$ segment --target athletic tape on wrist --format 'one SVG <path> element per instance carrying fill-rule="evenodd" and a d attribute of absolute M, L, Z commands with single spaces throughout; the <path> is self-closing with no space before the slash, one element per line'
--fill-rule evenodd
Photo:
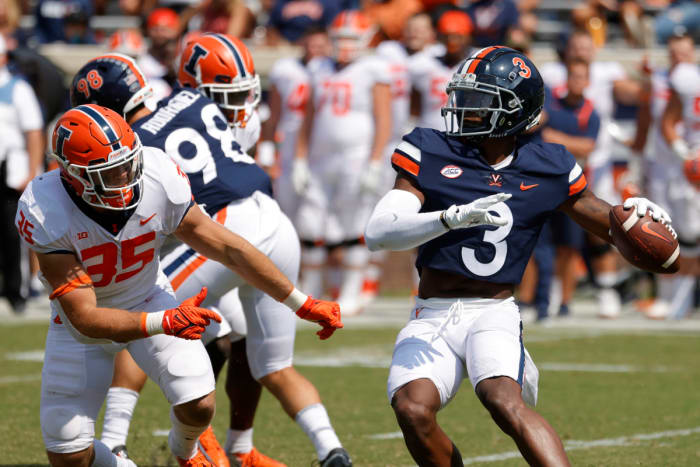
<path fill-rule="evenodd" d="M 150 313 L 142 312 L 140 322 L 141 330 L 145 337 L 149 337 L 158 334 L 164 333 L 164 330 L 162 322 L 165 311 L 159 311 Z"/>
<path fill-rule="evenodd" d="M 447 222 L 445 218 L 446 211 L 442 211 L 439 217 L 439 219 L 443 225 L 447 230 L 451 230 L 451 228 Z"/>
<path fill-rule="evenodd" d="M 297 312 L 305 303 L 309 297 L 309 296 L 305 294 L 296 288 L 294 288 L 286 298 L 281 302 L 293 310 L 291 311 Z"/>

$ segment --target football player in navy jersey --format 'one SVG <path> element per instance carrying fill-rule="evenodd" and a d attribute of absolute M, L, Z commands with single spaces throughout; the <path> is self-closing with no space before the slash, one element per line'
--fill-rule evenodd
<path fill-rule="evenodd" d="M 609 242 L 609 205 L 586 190 L 586 178 L 572 155 L 561 145 L 520 141 L 517 136 L 538 124 L 545 94 L 537 67 L 524 55 L 506 47 L 495 46 L 481 49 L 463 61 L 447 86 L 448 102 L 442 111 L 447 131 L 419 128 L 404 136 L 391 159 L 398 173 L 394 188 L 378 202 L 364 233 L 370 249 L 403 250 L 419 246 L 416 265 L 420 273 L 419 294 L 410 320 L 397 337 L 388 380 L 387 392 L 409 451 L 419 465 L 463 466 L 460 452 L 437 423 L 436 415 L 455 395 L 464 377 L 468 376 L 477 395 L 499 427 L 513 438 L 524 458 L 532 465 L 570 465 L 560 439 L 546 420 L 524 403 L 536 404 L 538 372 L 523 344 L 521 318 L 513 297 L 514 286 L 519 282 L 544 222 L 555 210 L 562 210 L 590 232 Z M 644 198 L 630 198 L 624 204 L 642 216 L 649 210 L 654 218 L 669 223 L 668 213 Z"/>
<path fill-rule="evenodd" d="M 260 83 L 250 53 L 243 43 L 233 37 L 217 34 L 201 34 L 186 43 L 181 57 L 178 80 L 181 87 L 151 110 L 145 106 L 147 82 L 131 58 L 112 54 L 91 59 L 76 75 L 71 92 L 72 103 L 97 102 L 123 113 L 145 145 L 163 149 L 188 176 L 195 201 L 216 221 L 243 237 L 272 260 L 293 282 L 297 280 L 300 250 L 298 238 L 291 223 L 271 197 L 270 178 L 238 145 L 230 128 L 245 128 L 260 97 Z M 201 283 L 207 283 L 210 297 L 204 306 L 217 309 L 227 322 L 235 320 L 222 297 L 237 287 L 247 326 L 247 338 L 234 342 L 230 324 L 222 325 L 217 333 L 203 335 L 217 377 L 229 353 L 236 364 L 230 363 L 226 389 L 232 401 L 231 423 L 224 453 L 209 427 L 199 438 L 200 445 L 217 466 L 238 465 L 278 467 L 282 464 L 262 454 L 254 448 L 252 423 L 263 383 L 278 399 L 285 410 L 311 438 L 322 465 L 349 466 L 352 462 L 335 434 L 316 388 L 292 367 L 295 320 L 284 306 L 265 293 L 242 282 L 238 275 L 229 273 L 182 243 L 162 259 L 163 268 L 177 296 Z M 145 377 L 126 354 L 118 359 L 113 385 L 108 395 L 103 440 L 107 443 L 104 433 L 124 441 L 110 443 L 116 451 L 125 443 L 130 419 Z M 319 336 L 323 339 L 330 337 L 334 329 L 325 325 Z M 320 307 L 338 307 L 330 302 L 318 301 Z"/>

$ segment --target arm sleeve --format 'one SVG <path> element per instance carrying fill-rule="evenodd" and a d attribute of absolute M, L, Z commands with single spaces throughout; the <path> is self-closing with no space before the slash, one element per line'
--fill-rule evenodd
<path fill-rule="evenodd" d="M 420 200 L 413 194 L 408 191 L 395 189 L 388 192 L 377 204 L 369 220 L 365 230 L 365 240 L 368 247 L 372 252 L 383 249 L 396 251 L 409 249 L 418 246 L 443 234 L 448 231 L 440 220 L 441 211 L 425 213 L 419 213 L 421 206 Z"/>
<path fill-rule="evenodd" d="M 34 91 L 28 83 L 20 79 L 14 87 L 13 98 L 19 119 L 19 125 L 22 131 L 41 130 L 43 127 L 43 115 Z"/>

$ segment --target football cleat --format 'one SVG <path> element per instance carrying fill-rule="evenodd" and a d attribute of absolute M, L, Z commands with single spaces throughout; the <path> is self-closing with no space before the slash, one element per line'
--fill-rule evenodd
<path fill-rule="evenodd" d="M 225 452 L 218 441 L 214 433 L 212 426 L 210 425 L 200 436 L 198 440 L 199 447 L 206 457 L 218 467 L 229 467 L 230 465 Z"/>
<path fill-rule="evenodd" d="M 127 449 L 125 445 L 118 445 L 112 449 L 112 453 L 116 456 L 120 458 L 126 459 L 130 459 L 129 458 Z"/>
<path fill-rule="evenodd" d="M 181 459 L 180 457 L 176 457 L 178 464 L 182 467 L 217 467 L 216 465 L 206 458 L 206 457 L 198 447 L 196 454 L 193 458 L 189 459 Z"/>
<path fill-rule="evenodd" d="M 352 467 L 352 462 L 350 456 L 344 448 L 340 447 L 332 450 L 330 452 L 325 459 L 320 462 L 320 467 Z"/>
<path fill-rule="evenodd" d="M 254 447 L 247 453 L 234 453 L 230 455 L 230 465 L 233 467 L 286 467 L 286 465 L 271 458 L 261 453 Z"/>

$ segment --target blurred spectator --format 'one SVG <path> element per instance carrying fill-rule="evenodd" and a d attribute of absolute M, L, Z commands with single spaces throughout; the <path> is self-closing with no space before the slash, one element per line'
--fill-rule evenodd
<path fill-rule="evenodd" d="M 576 28 L 586 29 L 592 36 L 597 47 L 601 47 L 607 42 L 607 26 L 608 18 L 618 22 L 623 30 L 628 44 L 635 46 L 649 46 L 652 40 L 650 24 L 644 16 L 644 10 L 639 0 L 589 0 L 575 8 L 572 12 L 572 22 Z"/>
<path fill-rule="evenodd" d="M 126 15 L 141 16 L 146 16 L 146 14 L 155 8 L 158 3 L 158 0 L 119 0 L 119 8 L 122 13 Z"/>
<path fill-rule="evenodd" d="M 547 123 L 541 133 L 543 141 L 564 145 L 582 164 L 594 149 L 600 128 L 600 119 L 593 107 L 593 103 L 584 97 L 584 92 L 590 83 L 590 71 L 588 63 L 580 59 L 573 59 L 567 63 L 567 75 L 566 88 L 560 88 L 544 103 L 547 114 Z M 585 244 L 585 232 L 570 217 L 557 211 L 552 217 L 551 223 L 556 253 L 555 271 L 557 278 L 556 288 L 560 289 L 561 300 L 558 314 L 563 317 L 569 314 L 568 306 L 574 294 L 578 278 L 577 259 Z"/>
<path fill-rule="evenodd" d="M 518 28 L 526 34 L 528 38 L 533 36 L 537 28 L 538 21 L 537 20 L 536 10 L 541 0 L 517 0 L 517 6 L 519 13 L 519 19 Z"/>
<path fill-rule="evenodd" d="M 465 9 L 471 18 L 474 25 L 473 42 L 475 46 L 480 47 L 503 44 L 510 29 L 518 26 L 519 16 L 518 8 L 512 0 L 470 0 Z"/>
<path fill-rule="evenodd" d="M 2 241 L 2 259 L 3 295 L 10 303 L 15 312 L 20 313 L 24 310 L 28 292 L 27 287 L 29 278 L 23 263 L 18 230 L 23 233 L 23 226 L 14 226 L 14 220 L 20 195 L 30 180 L 42 171 L 43 159 L 43 121 L 39 104 L 31 87 L 27 82 L 15 75 L 11 74 L 7 66 L 7 50 L 4 38 L 0 35 L 0 190 L 2 194 L 0 205 L 0 213 L 3 225 L 0 229 L 0 237 Z"/>
<path fill-rule="evenodd" d="M 382 39 L 391 39 L 395 40 L 401 37 L 407 20 L 413 15 L 423 10 L 419 0 L 361 0 L 361 10 L 378 26 Z"/>
<path fill-rule="evenodd" d="M 8 49 L 14 48 L 19 38 L 16 36 L 19 26 L 22 12 L 18 0 L 7 0 L 0 2 L 0 34 L 6 38 Z"/>
<path fill-rule="evenodd" d="M 314 27 L 327 28 L 340 11 L 345 9 L 346 0 L 277 0 L 270 11 L 267 35 L 267 40 L 272 46 L 281 42 L 279 41 L 295 42 L 301 37 L 307 28 Z"/>
<path fill-rule="evenodd" d="M 89 19 L 94 13 L 92 2 L 88 0 L 38 0 L 35 7 L 35 16 L 36 20 L 35 29 L 36 36 L 40 43 L 65 42 L 81 38 L 88 41 L 91 36 L 89 31 L 83 31 L 80 26 Z M 70 34 L 69 38 L 66 33 Z"/>
<path fill-rule="evenodd" d="M 73 11 L 64 18 L 64 30 L 65 42 L 69 44 L 76 45 L 95 44 L 96 42 L 95 37 L 89 23 L 90 17 L 89 13 L 83 9 Z"/>
<path fill-rule="evenodd" d="M 655 25 L 657 40 L 660 44 L 665 44 L 672 35 L 679 35 L 688 34 L 693 38 L 696 43 L 700 42 L 700 1 L 694 0 L 676 0 L 664 11 L 656 16 Z"/>
<path fill-rule="evenodd" d="M 252 13 L 243 0 L 205 0 L 200 3 L 184 11 L 181 20 L 182 24 L 190 24 L 190 20 L 194 19 L 197 29 L 207 32 L 212 32 L 232 35 L 235 37 L 249 37 L 255 24 L 255 19 Z"/>
<path fill-rule="evenodd" d="M 180 23 L 178 15 L 170 8 L 157 8 L 151 12 L 146 21 L 146 33 L 150 43 L 147 53 L 138 58 L 137 63 L 147 78 L 162 79 L 172 87 L 176 83 L 174 66 L 177 50 L 177 43 L 180 31 Z"/>

